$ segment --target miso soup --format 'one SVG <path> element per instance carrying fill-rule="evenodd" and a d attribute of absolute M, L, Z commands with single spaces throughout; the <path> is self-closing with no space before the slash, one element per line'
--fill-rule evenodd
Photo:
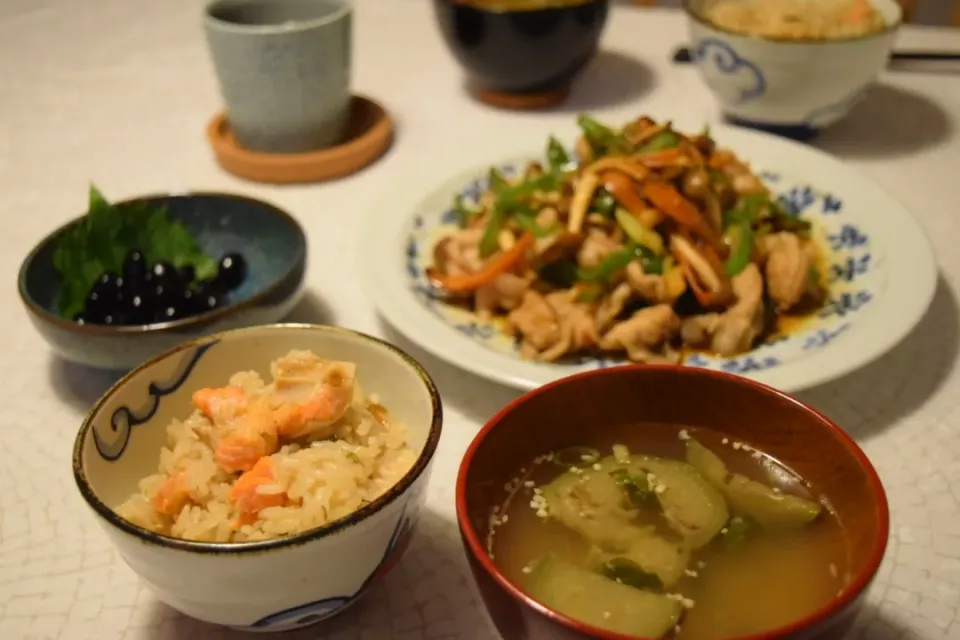
<path fill-rule="evenodd" d="M 527 465 L 508 486 L 508 500 L 492 514 L 486 549 L 508 578 L 541 603 L 589 625 L 628 635 L 675 640 L 717 640 L 763 632 L 797 621 L 828 603 L 850 582 L 848 547 L 841 524 L 824 497 L 783 465 L 752 447 L 706 430 L 656 424 L 614 430 L 613 440 L 546 453 Z"/>

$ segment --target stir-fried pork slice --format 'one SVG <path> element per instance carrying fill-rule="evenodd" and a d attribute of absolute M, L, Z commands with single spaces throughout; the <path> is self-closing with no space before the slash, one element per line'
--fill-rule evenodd
<path fill-rule="evenodd" d="M 434 250 L 434 263 L 440 272 L 451 275 L 457 275 L 474 272 L 480 269 L 483 263 L 479 253 L 479 244 L 483 234 L 483 230 L 478 228 L 472 228 L 459 231 L 443 239 L 436 244 Z"/>
<path fill-rule="evenodd" d="M 620 243 L 615 239 L 609 236 L 600 229 L 592 228 L 588 232 L 581 245 L 577 255 L 578 264 L 582 267 L 587 268 L 592 268 L 597 266 L 611 253 L 620 248 Z"/>
<path fill-rule="evenodd" d="M 732 286 L 736 301 L 725 313 L 710 313 L 686 319 L 681 327 L 681 336 L 685 344 L 694 347 L 708 347 L 719 355 L 728 356 L 749 350 L 763 330 L 763 280 L 758 267 L 752 263 L 732 279 Z"/>
<path fill-rule="evenodd" d="M 639 261 L 634 261 L 627 265 L 625 272 L 627 283 L 646 301 L 652 303 L 665 303 L 672 304 L 685 292 L 687 285 L 682 272 L 679 268 L 672 268 L 662 275 L 645 273 Z"/>
<path fill-rule="evenodd" d="M 811 271 L 815 264 L 816 254 L 812 243 L 804 240 L 795 234 L 787 232 L 779 232 L 766 237 L 764 243 L 767 256 L 765 271 L 768 292 L 779 311 L 787 311 L 801 301 L 805 294 L 816 289 L 817 283 L 810 277 Z"/>
<path fill-rule="evenodd" d="M 634 313 L 630 318 L 615 325 L 602 337 L 599 343 L 600 347 L 606 350 L 625 350 L 630 359 L 636 362 L 675 362 L 676 358 L 664 355 L 662 349 L 663 345 L 673 337 L 680 328 L 680 320 L 669 304 L 662 304 L 642 309 Z"/>
<path fill-rule="evenodd" d="M 480 318 L 486 318 L 501 310 L 510 311 L 520 306 L 524 295 L 536 275 L 532 273 L 522 277 L 512 273 L 502 273 L 491 282 L 477 289 L 474 300 L 476 313 Z"/>
<path fill-rule="evenodd" d="M 630 284 L 625 281 L 616 287 L 611 293 L 602 300 L 596 312 L 595 319 L 596 327 L 599 332 L 603 332 L 611 326 L 633 296 L 634 292 Z"/>
<path fill-rule="evenodd" d="M 561 338 L 561 331 L 559 322 L 553 309 L 542 294 L 532 290 L 527 290 L 523 295 L 520 306 L 509 313 L 507 317 L 511 327 L 522 336 L 521 352 L 524 357 L 531 358 L 537 357 L 540 352 L 556 344 Z"/>
<path fill-rule="evenodd" d="M 541 352 L 536 359 L 543 361 L 555 361 L 567 353 L 579 351 L 595 345 L 599 338 L 593 314 L 593 307 L 589 304 L 576 301 L 577 291 L 571 290 L 552 292 L 546 296 L 546 300 L 553 310 L 560 325 L 560 338 L 555 344 Z"/>

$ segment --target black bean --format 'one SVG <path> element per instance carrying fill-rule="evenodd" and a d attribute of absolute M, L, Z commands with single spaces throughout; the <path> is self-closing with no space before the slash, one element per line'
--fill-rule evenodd
<path fill-rule="evenodd" d="M 128 307 L 128 318 L 131 324 L 146 324 L 151 322 L 153 315 L 153 308 L 150 300 L 146 292 L 135 292 L 130 297 Z"/>
<path fill-rule="evenodd" d="M 188 284 L 193 283 L 196 278 L 196 274 L 194 266 L 190 264 L 182 265 L 178 270 L 178 274 L 179 278 L 184 284 Z"/>
<path fill-rule="evenodd" d="M 247 266 L 246 261 L 240 253 L 228 253 L 221 258 L 218 264 L 218 269 L 216 278 L 223 286 L 228 291 L 236 288 L 246 279 L 247 273 Z"/>
<path fill-rule="evenodd" d="M 122 271 L 123 277 L 130 285 L 141 281 L 147 273 L 147 264 L 143 253 L 137 249 L 132 249 L 126 256 L 123 263 Z"/>
<path fill-rule="evenodd" d="M 224 294 L 215 290 L 211 290 L 207 291 L 201 291 L 198 296 L 198 312 L 202 313 L 216 309 L 222 305 L 224 298 Z"/>

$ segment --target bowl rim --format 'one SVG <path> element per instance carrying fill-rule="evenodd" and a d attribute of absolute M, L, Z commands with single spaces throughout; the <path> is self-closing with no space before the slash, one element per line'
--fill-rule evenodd
<path fill-rule="evenodd" d="M 300 33 L 314 29 L 326 27 L 337 23 L 353 13 L 353 2 L 349 0 L 336 0 L 331 3 L 331 10 L 324 15 L 293 21 L 292 28 L 284 24 L 269 23 L 251 24 L 229 21 L 215 14 L 225 9 L 242 8 L 246 5 L 252 4 L 252 0 L 216 0 L 208 4 L 204 9 L 203 17 L 205 25 L 209 29 L 234 35 L 253 37 L 290 33 Z"/>
<path fill-rule="evenodd" d="M 285 223 L 295 234 L 297 241 L 291 252 L 291 263 L 288 269 L 271 283 L 252 295 L 207 312 L 171 321 L 137 325 L 113 325 L 79 324 L 43 308 L 32 296 L 26 285 L 26 276 L 41 250 L 52 244 L 69 228 L 84 219 L 86 212 L 61 225 L 46 235 L 34 246 L 23 260 L 18 271 L 18 291 L 21 301 L 30 313 L 40 320 L 78 334 L 92 336 L 110 336 L 155 334 L 179 331 L 213 323 L 241 311 L 260 306 L 263 301 L 272 298 L 291 278 L 295 278 L 298 271 L 305 271 L 308 252 L 306 234 L 299 222 L 289 213 L 275 204 L 260 199 L 233 193 L 210 191 L 190 191 L 175 193 L 154 193 L 128 198 L 112 203 L 118 206 L 179 199 L 210 198 L 244 201 L 258 205 Z"/>
<path fill-rule="evenodd" d="M 529 8 L 512 9 L 506 8 L 511 4 L 510 0 L 501 0 L 488 6 L 463 0 L 434 0 L 434 4 L 444 4 L 451 5 L 481 13 L 500 15 L 508 14 L 557 13 L 557 12 L 574 10 L 583 5 L 601 4 L 609 5 L 612 0 L 580 0 L 571 4 L 564 4 L 537 6 L 535 2 Z"/>
<path fill-rule="evenodd" d="M 475 455 L 487 436 L 516 409 L 537 396 L 567 384 L 573 384 L 585 378 L 618 375 L 628 371 L 647 372 L 666 372 L 680 377 L 697 376 L 733 383 L 762 394 L 775 396 L 795 406 L 818 421 L 833 434 L 866 474 L 868 484 L 876 500 L 876 515 L 879 522 L 879 535 L 869 554 L 867 564 L 840 593 L 823 606 L 794 622 L 760 633 L 729 639 L 734 640 L 780 640 L 829 618 L 851 605 L 869 585 L 878 571 L 888 544 L 890 521 L 888 499 L 876 469 L 854 439 L 823 413 L 794 397 L 762 383 L 727 372 L 669 364 L 630 364 L 578 373 L 549 383 L 527 392 L 507 404 L 484 425 L 470 443 L 461 461 L 455 487 L 456 516 L 466 551 L 500 587 L 519 604 L 564 627 L 601 640 L 651 640 L 640 637 L 616 633 L 586 624 L 563 614 L 538 602 L 507 578 L 486 552 L 484 544 L 471 524 L 466 496 L 467 478 Z"/>
<path fill-rule="evenodd" d="M 704 26 L 727 35 L 750 39 L 756 41 L 781 44 L 834 44 L 858 42 L 882 37 L 896 31 L 903 25 L 904 19 L 903 7 L 897 2 L 892 0 L 896 10 L 896 19 L 885 23 L 885 27 L 881 30 L 859 35 L 828 39 L 812 37 L 796 38 L 769 36 L 759 34 L 739 32 L 719 25 L 709 20 L 697 9 L 692 5 L 699 0 L 682 0 L 682 9 L 688 17 Z M 871 5 L 875 4 L 871 0 Z"/>
<path fill-rule="evenodd" d="M 299 323 L 275 323 L 227 330 L 182 343 L 144 362 L 123 376 L 106 391 L 85 416 L 75 439 L 72 456 L 73 476 L 80 493 L 89 506 L 106 522 L 122 532 L 137 538 L 142 542 L 168 549 L 211 555 L 247 555 L 272 551 L 301 545 L 339 532 L 360 523 L 395 501 L 408 490 L 429 466 L 436 452 L 441 435 L 443 418 L 442 400 L 433 379 L 421 364 L 400 348 L 381 339 L 361 332 L 334 326 Z M 431 406 L 431 420 L 426 440 L 413 465 L 401 478 L 379 497 L 342 518 L 291 536 L 246 542 L 205 542 L 182 539 L 156 533 L 136 525 L 120 516 L 100 499 L 89 483 L 82 462 L 84 445 L 93 423 L 93 417 L 107 401 L 136 375 L 163 360 L 180 352 L 232 337 L 266 331 L 270 332 L 301 331 L 353 337 L 369 343 L 375 348 L 382 349 L 397 355 L 421 381 L 429 394 Z"/>

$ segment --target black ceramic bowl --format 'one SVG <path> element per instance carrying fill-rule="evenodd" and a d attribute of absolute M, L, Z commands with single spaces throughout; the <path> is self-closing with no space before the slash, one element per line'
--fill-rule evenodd
<path fill-rule="evenodd" d="M 445 41 L 466 72 L 472 84 L 481 91 L 520 95 L 533 95 L 566 91 L 577 74 L 595 54 L 607 17 L 609 0 L 577 0 L 545 8 L 529 8 L 529 1 L 503 0 L 497 4 L 484 0 L 434 0 L 435 14 Z"/>
<path fill-rule="evenodd" d="M 304 231 L 291 215 L 271 204 L 243 196 L 213 193 L 147 196 L 119 203 L 139 202 L 152 206 L 165 206 L 168 218 L 184 222 L 207 255 L 216 256 L 238 251 L 246 258 L 248 275 L 240 286 L 229 294 L 226 304 L 211 311 L 167 322 L 132 326 L 80 325 L 57 312 L 60 283 L 59 273 L 54 267 L 53 256 L 57 241 L 68 228 L 79 222 L 78 218 L 57 229 L 41 241 L 22 262 L 18 278 L 19 293 L 34 326 L 60 356 L 70 361 L 101 369 L 126 370 L 180 343 L 208 334 L 239 327 L 277 322 L 289 313 L 299 300 L 306 266 L 307 249 Z"/>

